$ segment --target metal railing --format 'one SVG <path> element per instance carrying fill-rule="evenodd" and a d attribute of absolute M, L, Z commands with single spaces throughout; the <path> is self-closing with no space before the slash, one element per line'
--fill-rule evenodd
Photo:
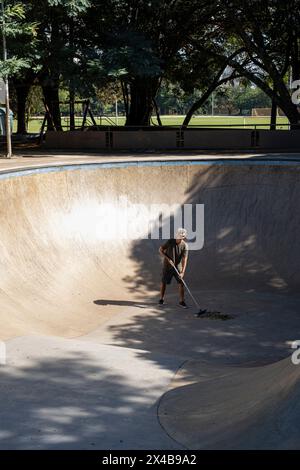
<path fill-rule="evenodd" d="M 96 122 L 98 120 L 100 121 L 96 125 L 89 120 L 87 120 L 83 129 L 88 129 L 90 128 L 95 130 L 109 127 L 114 128 L 123 128 L 127 130 L 140 128 L 139 129 L 163 130 L 172 129 L 182 130 L 191 129 L 248 129 L 259 130 L 261 129 L 270 130 L 270 124 L 263 123 L 227 124 L 189 124 L 188 126 L 184 126 L 181 124 L 171 124 L 159 126 L 159 125 L 144 126 L 140 125 L 126 126 L 123 124 L 117 124 L 108 116 L 95 118 Z M 273 130 L 280 130 L 300 129 L 300 125 L 296 126 L 296 125 L 293 126 L 289 123 L 281 123 L 275 125 Z M 69 118 L 62 117 L 62 129 L 70 129 L 70 122 Z M 76 117 L 75 124 L 75 130 L 82 130 L 82 119 Z M 76 121 L 80 122 L 76 126 Z"/>

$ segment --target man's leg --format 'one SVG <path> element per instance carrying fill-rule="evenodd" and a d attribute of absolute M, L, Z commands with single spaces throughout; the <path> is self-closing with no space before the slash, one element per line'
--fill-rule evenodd
<path fill-rule="evenodd" d="M 184 296 L 185 294 L 184 287 L 183 283 L 178 283 L 179 290 L 179 294 L 180 302 L 184 302 Z"/>
<path fill-rule="evenodd" d="M 166 284 L 162 282 L 161 281 L 160 294 L 160 299 L 162 299 L 163 301 L 165 294 L 166 288 Z"/>

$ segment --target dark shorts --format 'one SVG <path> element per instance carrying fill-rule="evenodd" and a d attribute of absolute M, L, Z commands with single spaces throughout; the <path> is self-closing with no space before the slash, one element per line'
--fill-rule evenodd
<path fill-rule="evenodd" d="M 162 276 L 162 280 L 161 278 L 162 283 L 166 284 L 170 284 L 173 277 L 174 277 L 178 284 L 182 284 L 182 279 L 178 275 L 175 270 L 171 268 L 172 269 L 163 269 Z"/>

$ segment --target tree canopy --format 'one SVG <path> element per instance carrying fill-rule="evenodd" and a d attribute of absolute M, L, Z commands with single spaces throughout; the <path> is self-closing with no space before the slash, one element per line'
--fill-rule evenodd
<path fill-rule="evenodd" d="M 169 90 L 179 90 L 183 96 L 196 98 L 190 105 L 185 122 L 186 126 L 192 114 L 204 105 L 211 94 L 225 84 L 232 83 L 237 79 L 254 84 L 272 101 L 283 110 L 291 123 L 296 126 L 300 123 L 299 108 L 291 99 L 290 82 L 300 79 L 300 0 L 267 0 L 263 2 L 256 0 L 147 0 L 5 0 L 5 27 L 1 26 L 7 36 L 8 59 L 0 64 L 1 75 L 8 76 L 17 94 L 18 132 L 26 132 L 25 111 L 26 103 L 32 87 L 37 85 L 41 87 L 45 104 L 49 112 L 48 127 L 61 129 L 59 94 L 60 89 L 68 89 L 71 104 L 78 97 L 95 97 L 101 95 L 101 90 L 113 90 L 122 97 L 126 118 L 126 124 L 137 126 L 149 125 L 152 113 L 157 110 L 162 100 L 157 98 L 165 83 L 170 83 Z"/>

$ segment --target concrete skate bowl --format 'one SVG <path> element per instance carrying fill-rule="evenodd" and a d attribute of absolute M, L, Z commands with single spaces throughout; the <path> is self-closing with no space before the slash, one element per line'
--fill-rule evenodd
<path fill-rule="evenodd" d="M 228 450 L 257 449 L 299 449 L 300 445 L 299 430 L 300 407 L 299 402 L 300 393 L 299 380 L 300 376 L 299 365 L 294 365 L 289 357 L 270 365 L 246 368 L 240 367 L 214 367 L 197 362 L 189 362 L 179 370 L 171 385 L 171 390 L 163 396 L 160 402 L 158 415 L 161 423 L 168 435 L 189 449 L 211 450 L 216 449 Z"/>
<path fill-rule="evenodd" d="M 42 168 L 2 174 L 0 183 L 1 209 L 0 243 L 1 249 L 1 338 L 33 333 L 52 334 L 67 337 L 74 337 L 91 332 L 113 317 L 122 323 L 110 328 L 113 339 L 117 344 L 150 350 L 155 347 L 163 352 L 181 351 L 183 355 L 226 362 L 273 361 L 290 353 L 290 343 L 298 326 L 300 271 L 300 218 L 298 207 L 300 196 L 300 168 L 297 164 L 258 162 L 249 163 L 233 162 L 216 163 L 171 161 L 162 162 L 80 165 Z M 157 309 L 157 292 L 160 280 L 159 240 L 129 240 L 108 237 L 112 219 L 108 213 L 101 214 L 102 204 L 111 204 L 115 216 L 124 218 L 124 196 L 130 204 L 205 204 L 204 249 L 191 252 L 186 280 L 204 307 L 232 315 L 234 319 L 227 322 L 201 320 L 195 323 L 191 308 L 186 315 L 177 309 L 177 286 L 171 286 L 164 311 Z"/>
<path fill-rule="evenodd" d="M 137 369 L 137 385 L 150 366 L 154 369 L 152 378 L 159 377 L 158 370 L 172 374 L 185 363 L 170 385 L 172 390 L 162 398 L 159 409 L 160 421 L 167 434 L 182 446 L 208 448 L 224 444 L 219 434 L 215 440 L 199 432 L 193 439 L 189 430 L 198 425 L 215 430 L 211 422 L 203 421 L 203 411 L 206 406 L 217 420 L 230 418 L 214 410 L 208 400 L 210 385 L 233 396 L 232 407 L 239 410 L 234 390 L 247 401 L 247 387 L 252 384 L 253 397 L 257 393 L 261 399 L 249 406 L 242 417 L 245 433 L 255 423 L 261 424 L 270 392 L 277 408 L 296 392 L 298 375 L 287 358 L 283 368 L 279 361 L 291 355 L 291 342 L 298 339 L 300 296 L 299 230 L 300 166 L 295 162 L 254 161 L 208 162 L 198 161 L 134 162 L 56 166 L 2 173 L 0 181 L 1 213 L 0 235 L 1 265 L 0 303 L 1 339 L 7 340 L 24 359 L 35 343 L 40 355 L 49 338 L 60 337 L 51 343 L 51 351 L 61 351 L 75 345 L 77 359 L 84 355 L 83 350 L 97 348 L 97 364 L 102 354 L 110 354 L 108 363 L 127 371 L 126 358 L 129 353 L 140 361 Z M 175 284 L 169 287 L 166 304 L 162 309 L 157 305 L 161 266 L 158 251 L 161 241 L 148 238 L 148 233 L 136 240 L 107 237 L 113 219 L 101 210 L 106 203 L 126 223 L 129 216 L 124 209 L 124 197 L 129 205 L 174 204 L 205 204 L 204 246 L 201 250 L 191 251 L 186 279 L 202 306 L 232 316 L 228 321 L 194 317 L 195 310 L 189 300 L 190 308 L 184 311 L 177 306 L 177 292 Z M 105 401 L 115 388 L 123 408 L 131 406 L 138 388 L 130 387 L 108 374 L 111 383 Z M 188 417 L 200 418 L 189 426 L 176 406 L 176 399 Z M 81 444 L 82 421 L 76 422 L 77 437 L 73 439 L 74 446 Z M 19 448 L 32 448 L 23 439 L 21 430 L 15 439 Z M 87 374 L 80 382 L 89 386 L 87 398 L 95 385 Z M 232 434 L 226 445 L 247 446 Z M 79 368 L 66 363 L 77 381 Z M 27 378 L 28 390 L 38 390 L 36 383 Z M 36 407 L 31 407 L 29 419 L 37 419 Z M 19 382 L 10 378 L 11 389 L 17 390 Z M 209 377 L 202 394 L 201 376 Z M 71 373 L 61 367 L 61 381 Z M 169 445 L 162 440 L 153 442 L 153 447 Z M 282 419 L 284 428 L 290 413 L 289 408 Z M 170 416 L 181 418 L 182 426 L 171 420 Z M 156 433 L 147 431 L 146 443 Z M 54 360 L 47 374 L 47 380 L 54 369 Z M 285 445 L 292 447 L 299 444 L 290 441 Z M 68 429 L 62 427 L 62 435 L 68 435 Z M 221 403 L 222 392 L 214 397 Z M 148 381 L 143 390 L 152 390 Z M 188 410 L 186 399 L 193 397 Z M 144 216 L 137 213 L 135 223 Z M 164 382 L 163 394 L 170 386 Z M 109 448 L 116 448 L 117 444 L 109 442 Z M 277 380 L 278 388 L 269 387 Z M 106 428 L 102 436 L 110 436 Z M 96 400 L 88 410 L 95 409 Z M 96 418 L 101 421 L 101 409 Z M 237 429 L 242 429 L 236 418 Z M 7 426 L 6 432 L 15 433 Z M 135 438 L 142 434 L 139 428 Z M 82 371 L 87 365 L 82 361 Z"/>

